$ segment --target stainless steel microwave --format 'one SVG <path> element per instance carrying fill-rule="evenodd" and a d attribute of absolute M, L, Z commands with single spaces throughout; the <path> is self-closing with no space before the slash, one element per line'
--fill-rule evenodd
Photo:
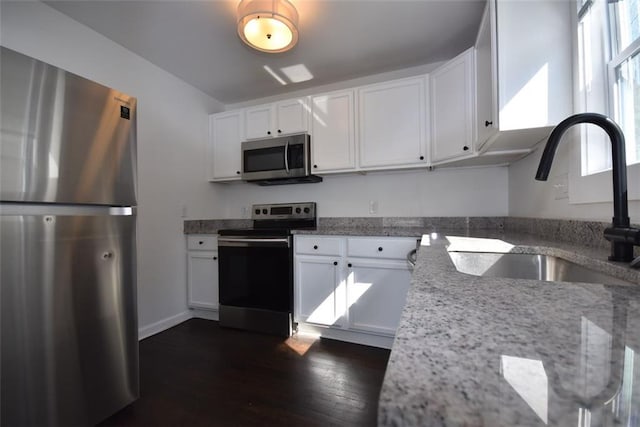
<path fill-rule="evenodd" d="M 310 136 L 306 133 L 268 139 L 242 142 L 242 179 L 248 181 L 263 185 L 271 185 L 316 182 L 320 182 L 322 178 L 312 174 Z"/>

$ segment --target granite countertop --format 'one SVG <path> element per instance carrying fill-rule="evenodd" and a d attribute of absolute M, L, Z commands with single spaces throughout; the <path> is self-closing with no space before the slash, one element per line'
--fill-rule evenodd
<path fill-rule="evenodd" d="M 640 271 L 606 261 L 607 251 L 601 248 L 589 248 L 568 243 L 549 242 L 530 235 L 492 232 L 458 233 L 454 232 L 423 237 L 401 321 L 397 331 L 380 396 L 378 423 L 383 426 L 538 426 L 614 425 L 640 426 Z M 608 285 L 541 281 L 473 276 L 458 272 L 449 257 L 448 250 L 533 253 L 559 256 L 632 282 L 628 285 Z"/>

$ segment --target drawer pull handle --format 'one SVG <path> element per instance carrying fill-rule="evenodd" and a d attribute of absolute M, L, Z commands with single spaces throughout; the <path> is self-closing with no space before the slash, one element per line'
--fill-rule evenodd
<path fill-rule="evenodd" d="M 315 244 L 313 247 L 314 250 L 317 250 L 318 248 L 317 244 L 316 246 Z"/>
<path fill-rule="evenodd" d="M 383 247 L 378 247 L 378 251 L 381 252 L 383 251 Z"/>

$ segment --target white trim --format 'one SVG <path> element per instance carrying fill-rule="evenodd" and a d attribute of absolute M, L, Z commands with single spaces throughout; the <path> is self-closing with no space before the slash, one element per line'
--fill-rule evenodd
<path fill-rule="evenodd" d="M 151 324 L 138 329 L 138 339 L 141 340 L 156 334 L 179 324 L 193 317 L 190 311 L 185 311 L 172 316 L 171 316 Z"/>
<path fill-rule="evenodd" d="M 197 318 L 209 320 L 218 321 L 219 319 L 219 313 L 217 310 L 190 308 L 190 313 L 191 311 L 192 318 Z"/>
<path fill-rule="evenodd" d="M 298 333 L 316 335 L 325 338 L 380 348 L 391 349 L 394 340 L 394 336 L 387 336 L 343 330 L 336 329 L 328 327 L 323 327 L 305 323 L 298 323 Z"/>

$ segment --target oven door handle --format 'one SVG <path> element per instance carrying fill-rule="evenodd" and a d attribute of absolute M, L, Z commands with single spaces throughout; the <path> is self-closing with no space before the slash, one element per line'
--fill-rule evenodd
<path fill-rule="evenodd" d="M 290 247 L 290 237 L 278 238 L 255 238 L 241 237 L 237 238 L 233 237 L 218 237 L 218 246 L 227 247 Z"/>

